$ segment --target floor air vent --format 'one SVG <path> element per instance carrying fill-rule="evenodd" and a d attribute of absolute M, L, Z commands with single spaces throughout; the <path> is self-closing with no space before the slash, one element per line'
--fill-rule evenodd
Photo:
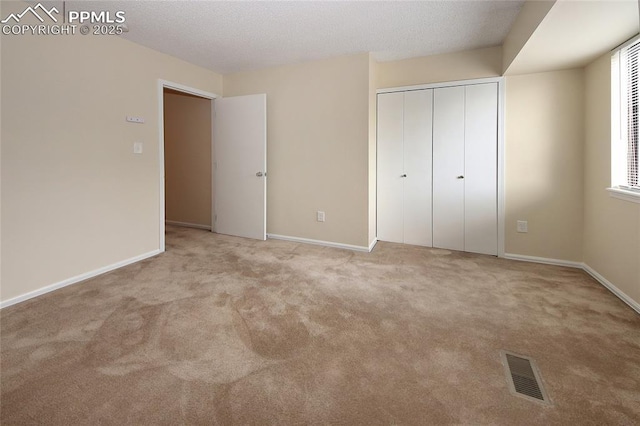
<path fill-rule="evenodd" d="M 504 351 L 501 354 L 503 359 L 503 363 L 507 377 L 507 381 L 512 394 L 523 397 L 530 400 L 547 404 L 550 404 L 550 400 L 542 385 L 541 377 L 536 364 L 531 358 Z"/>

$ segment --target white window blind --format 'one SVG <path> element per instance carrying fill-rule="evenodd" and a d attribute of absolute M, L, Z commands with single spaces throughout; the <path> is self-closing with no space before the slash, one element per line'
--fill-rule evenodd
<path fill-rule="evenodd" d="M 639 114 L 638 108 L 639 104 L 639 92 L 638 88 L 639 78 L 638 72 L 639 72 L 638 62 L 640 50 L 640 41 L 637 41 L 623 50 L 623 63 L 626 68 L 626 80 L 627 85 L 626 90 L 627 104 L 626 102 L 627 116 L 627 182 L 629 187 L 634 188 L 638 188 L 638 132 L 639 128 L 638 124 Z"/>
<path fill-rule="evenodd" d="M 614 52 L 612 59 L 612 92 L 613 126 L 618 128 L 614 130 L 614 140 L 612 140 L 612 185 L 625 189 L 640 190 L 639 171 L 639 155 L 640 142 L 639 138 L 640 102 L 640 39 L 635 39 Z"/>

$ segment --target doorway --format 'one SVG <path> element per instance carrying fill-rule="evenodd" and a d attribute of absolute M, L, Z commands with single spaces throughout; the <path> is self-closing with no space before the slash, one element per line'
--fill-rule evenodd
<path fill-rule="evenodd" d="M 165 189 L 165 224 L 211 230 L 212 186 L 212 165 L 210 160 L 212 148 L 212 133 L 211 100 L 171 89 L 165 88 L 163 96 L 164 106 Z"/>
<path fill-rule="evenodd" d="M 165 224 L 171 224 L 211 230 L 212 226 L 211 219 L 214 202 L 212 160 L 213 125 L 212 121 L 213 101 L 218 95 L 167 81 L 160 80 L 158 86 L 159 112 L 159 152 L 160 186 L 159 190 L 160 206 L 160 251 L 165 252 Z"/>

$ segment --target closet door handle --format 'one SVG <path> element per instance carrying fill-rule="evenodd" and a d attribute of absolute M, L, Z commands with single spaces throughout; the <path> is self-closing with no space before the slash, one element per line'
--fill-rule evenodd
<path fill-rule="evenodd" d="M 408 176 L 405 174 L 403 174 L 399 177 L 405 178 Z"/>
<path fill-rule="evenodd" d="M 457 175 L 457 179 L 464 179 L 464 176 L 462 175 L 458 176 Z"/>

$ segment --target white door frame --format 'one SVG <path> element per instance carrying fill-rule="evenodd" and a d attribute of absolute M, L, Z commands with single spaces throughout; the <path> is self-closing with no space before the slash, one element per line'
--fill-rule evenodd
<path fill-rule="evenodd" d="M 498 178 L 497 198 L 498 200 L 498 216 L 497 220 L 498 224 L 498 257 L 505 257 L 505 150 L 505 143 L 504 139 L 505 129 L 505 81 L 504 77 L 493 77 L 486 78 L 456 81 L 409 86 L 380 89 L 376 90 L 376 94 L 404 91 L 431 89 L 454 86 L 488 83 L 498 83 L 498 148 L 497 170 Z"/>
<path fill-rule="evenodd" d="M 160 220 L 159 229 L 159 247 L 161 253 L 165 251 L 165 171 L 164 140 L 164 89 L 166 88 L 189 94 L 194 95 L 211 100 L 212 115 L 214 110 L 213 100 L 222 96 L 166 80 L 158 79 L 159 131 L 159 216 Z M 213 139 L 213 115 L 212 117 L 212 137 Z M 214 194 L 212 192 L 212 200 Z"/>

